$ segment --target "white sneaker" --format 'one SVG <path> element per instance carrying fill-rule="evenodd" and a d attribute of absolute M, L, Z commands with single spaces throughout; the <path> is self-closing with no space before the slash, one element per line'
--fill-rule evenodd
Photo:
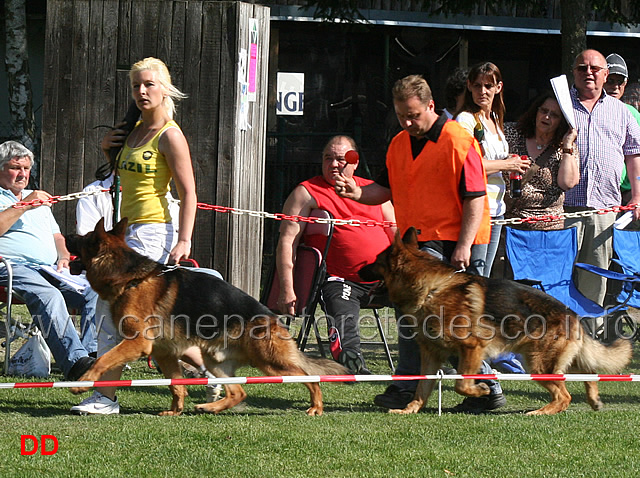
<path fill-rule="evenodd" d="M 116 397 L 113 401 L 99 392 L 98 391 L 94 391 L 93 395 L 87 398 L 77 405 L 70 409 L 73 414 L 82 415 L 100 415 L 119 414 L 119 404 Z"/>
<path fill-rule="evenodd" d="M 221 384 L 215 384 L 211 385 L 206 385 L 206 402 L 209 403 L 217 401 L 221 399 L 221 395 L 223 388 Z"/>

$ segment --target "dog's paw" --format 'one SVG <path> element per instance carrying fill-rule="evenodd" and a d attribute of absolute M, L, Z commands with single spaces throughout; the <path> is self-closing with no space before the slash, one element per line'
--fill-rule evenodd
<path fill-rule="evenodd" d="M 72 394 L 76 395 L 84 393 L 88 391 L 89 391 L 90 388 L 88 387 L 72 387 L 69 389 Z"/>
<path fill-rule="evenodd" d="M 408 404 L 406 408 L 402 409 L 389 409 L 389 413 L 398 414 L 414 414 L 419 412 L 421 408 L 421 404 L 418 401 L 414 400 Z"/>
<path fill-rule="evenodd" d="M 536 410 L 530 411 L 525 413 L 526 416 L 537 416 L 546 415 L 546 413 L 542 412 L 541 409 Z"/>
<path fill-rule="evenodd" d="M 306 410 L 306 414 L 309 416 L 321 416 L 323 413 L 323 409 L 321 408 L 313 406 Z"/>
<path fill-rule="evenodd" d="M 600 397 L 598 397 L 596 401 L 592 403 L 590 401 L 589 403 L 591 407 L 594 411 L 599 411 L 603 408 L 604 404 L 603 403 L 600 399 Z"/>
<path fill-rule="evenodd" d="M 217 414 L 221 412 L 222 410 L 221 408 L 214 405 L 214 403 L 220 403 L 218 402 L 211 402 L 202 404 L 195 405 L 194 409 L 198 413 L 212 413 Z"/>
<path fill-rule="evenodd" d="M 178 416 L 182 414 L 182 412 L 180 411 L 176 411 L 168 410 L 159 413 L 159 416 Z"/>
<path fill-rule="evenodd" d="M 480 394 L 479 396 L 489 395 L 491 392 L 490 388 L 489 387 L 486 383 L 477 383 L 476 386 L 478 390 L 479 388 Z"/>
<path fill-rule="evenodd" d="M 418 412 L 408 408 L 404 408 L 406 409 L 389 409 L 388 413 L 393 414 L 414 414 Z"/>

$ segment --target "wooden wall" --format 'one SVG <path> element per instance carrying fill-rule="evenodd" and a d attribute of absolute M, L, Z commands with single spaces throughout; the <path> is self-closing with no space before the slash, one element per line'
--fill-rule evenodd
<path fill-rule="evenodd" d="M 196 176 L 198 199 L 201 203 L 262 211 L 263 197 L 269 32 L 269 8 L 248 3 L 198 0 L 48 0 L 45 59 L 42 143 L 41 188 L 58 195 L 79 191 L 93 180 L 96 167 L 104 161 L 99 142 L 107 130 L 99 125 L 112 125 L 123 118 L 130 99 L 128 70 L 134 62 L 148 56 L 160 58 L 168 65 L 174 84 L 190 97 L 178 103 L 177 119 L 189 142 Z M 263 227 L 262 219 L 198 210 L 191 254 L 201 265 L 219 270 L 228 281 L 257 297 L 259 293 Z M 258 69 L 256 102 L 249 103 L 248 130 L 239 130 L 240 88 L 238 80 L 238 65 L 241 48 L 249 51 L 249 18 L 256 18 L 258 26 Z M 59 203 L 53 210 L 64 232 L 73 232 L 75 227 L 75 203 Z"/>

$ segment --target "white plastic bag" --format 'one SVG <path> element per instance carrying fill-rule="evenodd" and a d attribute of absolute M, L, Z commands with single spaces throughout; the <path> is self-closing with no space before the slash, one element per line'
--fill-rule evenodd
<path fill-rule="evenodd" d="M 40 331 L 38 329 L 20 348 L 10 360 L 8 373 L 10 375 L 30 377 L 48 377 L 51 370 L 51 353 Z"/>

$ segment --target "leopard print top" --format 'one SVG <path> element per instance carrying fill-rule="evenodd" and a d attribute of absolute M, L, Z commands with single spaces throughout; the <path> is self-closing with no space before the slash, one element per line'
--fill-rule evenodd
<path fill-rule="evenodd" d="M 509 172 L 504 172 L 507 189 L 505 196 L 507 207 L 505 218 L 522 218 L 546 216 L 556 216 L 563 212 L 564 192 L 559 186 L 557 180 L 562 153 L 560 148 L 558 144 L 555 150 L 551 154 L 545 165 L 538 170 L 522 187 L 522 194 L 520 198 L 510 198 L 509 191 Z M 504 132 L 509 146 L 509 153 L 528 156 L 525 137 L 514 128 L 515 124 L 505 124 Z M 564 225 L 564 219 L 560 218 L 549 221 L 539 221 L 514 225 L 517 228 L 533 230 L 545 230 L 562 229 Z M 534 164 L 544 152 L 544 150 L 536 157 L 531 158 Z M 546 148 L 554 147 L 551 145 Z"/>

